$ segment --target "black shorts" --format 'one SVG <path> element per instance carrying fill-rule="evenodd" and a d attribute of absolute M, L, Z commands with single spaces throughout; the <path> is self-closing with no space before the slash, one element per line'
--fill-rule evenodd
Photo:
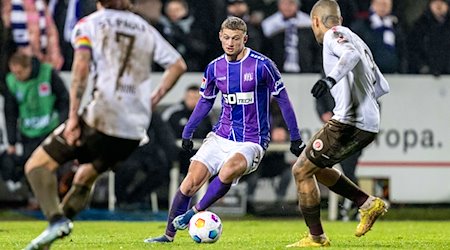
<path fill-rule="evenodd" d="M 332 119 L 325 124 L 322 129 L 313 136 L 306 147 L 305 151 L 307 158 L 317 166 L 322 168 L 331 167 L 345 159 L 352 154 L 359 150 L 361 150 L 369 144 L 375 139 L 376 133 L 366 131 L 359 129 L 354 126 L 342 123 Z"/>
<path fill-rule="evenodd" d="M 139 140 L 124 139 L 107 135 L 89 126 L 80 119 L 81 134 L 80 139 L 81 144 L 78 146 L 69 146 L 63 136 L 65 124 L 62 124 L 57 128 L 44 141 L 41 145 L 46 152 L 57 162 L 61 164 L 65 163 L 71 160 L 78 160 L 80 164 L 87 163 L 92 163 L 99 174 L 109 169 L 115 170 L 116 164 L 128 158 L 131 153 L 139 146 Z"/>

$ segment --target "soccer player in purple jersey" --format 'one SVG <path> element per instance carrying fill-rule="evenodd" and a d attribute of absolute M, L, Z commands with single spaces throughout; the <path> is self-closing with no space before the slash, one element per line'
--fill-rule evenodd
<path fill-rule="evenodd" d="M 241 177 L 256 170 L 262 158 L 270 140 L 270 130 L 269 107 L 271 95 L 275 98 L 279 105 L 290 133 L 291 145 L 290 149 L 292 153 L 298 156 L 304 148 L 297 124 L 296 117 L 279 71 L 271 60 L 263 55 L 245 46 L 247 40 L 246 25 L 242 19 L 235 17 L 229 17 L 222 23 L 219 37 L 225 54 L 212 61 L 208 66 L 205 72 L 200 91 L 201 97 L 184 129 L 182 136 L 182 148 L 189 151 L 193 149 L 192 134 L 200 122 L 211 111 L 215 99 L 218 93 L 222 92 L 222 110 L 219 120 L 207 137 L 198 151 L 192 158 L 188 173 L 179 188 L 173 200 L 169 215 L 165 234 L 158 237 L 146 239 L 146 243 L 172 242 L 177 230 L 186 229 L 191 218 L 195 213 L 205 210 L 228 192 L 232 184 L 237 184 Z M 199 202 L 189 209 L 188 207 L 192 197 L 209 178 L 217 174 L 211 182 L 205 194 Z"/>

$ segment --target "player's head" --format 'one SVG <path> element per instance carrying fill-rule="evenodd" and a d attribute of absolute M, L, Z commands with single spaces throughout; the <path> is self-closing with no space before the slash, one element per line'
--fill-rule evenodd
<path fill-rule="evenodd" d="M 326 31 L 337 25 L 341 25 L 342 21 L 341 12 L 338 3 L 334 0 L 319 0 L 313 7 L 310 14 L 311 19 L 312 23 L 312 29 L 314 33 L 316 39 L 318 43 L 322 44 L 324 35 Z"/>
<path fill-rule="evenodd" d="M 247 32 L 247 27 L 245 22 L 241 18 L 230 16 L 222 23 L 221 28 L 219 34 L 219 38 L 221 42 L 224 51 L 226 55 L 231 57 L 235 57 L 240 54 L 243 50 L 248 39 Z"/>
<path fill-rule="evenodd" d="M 25 81 L 30 77 L 32 69 L 32 60 L 31 56 L 27 55 L 26 54 L 19 51 L 15 53 L 14 53 L 9 60 L 9 68 L 11 72 L 16 78 L 17 80 L 21 81 Z"/>
<path fill-rule="evenodd" d="M 129 0 L 98 0 L 98 2 L 103 8 L 121 10 L 126 10 L 130 9 L 131 5 L 131 4 Z"/>

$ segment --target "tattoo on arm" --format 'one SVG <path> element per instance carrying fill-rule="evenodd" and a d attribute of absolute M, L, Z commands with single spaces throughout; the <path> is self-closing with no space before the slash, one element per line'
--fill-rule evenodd
<path fill-rule="evenodd" d="M 76 51 L 72 72 L 72 80 L 70 97 L 71 99 L 70 109 L 70 113 L 76 114 L 80 105 L 81 100 L 84 94 L 85 90 L 87 86 L 87 82 L 89 71 L 89 67 L 91 55 L 90 51 Z"/>

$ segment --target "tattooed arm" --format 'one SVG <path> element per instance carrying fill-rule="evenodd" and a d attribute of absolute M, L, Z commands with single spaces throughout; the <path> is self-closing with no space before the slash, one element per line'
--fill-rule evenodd
<path fill-rule="evenodd" d="M 87 86 L 87 81 L 89 73 L 89 68 L 91 57 L 91 50 L 86 50 L 81 49 L 75 51 L 74 59 L 72 69 L 72 79 L 70 91 L 70 101 L 69 116 L 64 133 L 64 137 L 69 145 L 73 145 L 77 143 L 80 135 L 79 120 L 79 116 L 78 111 L 80 107 L 81 100 L 83 96 Z"/>

